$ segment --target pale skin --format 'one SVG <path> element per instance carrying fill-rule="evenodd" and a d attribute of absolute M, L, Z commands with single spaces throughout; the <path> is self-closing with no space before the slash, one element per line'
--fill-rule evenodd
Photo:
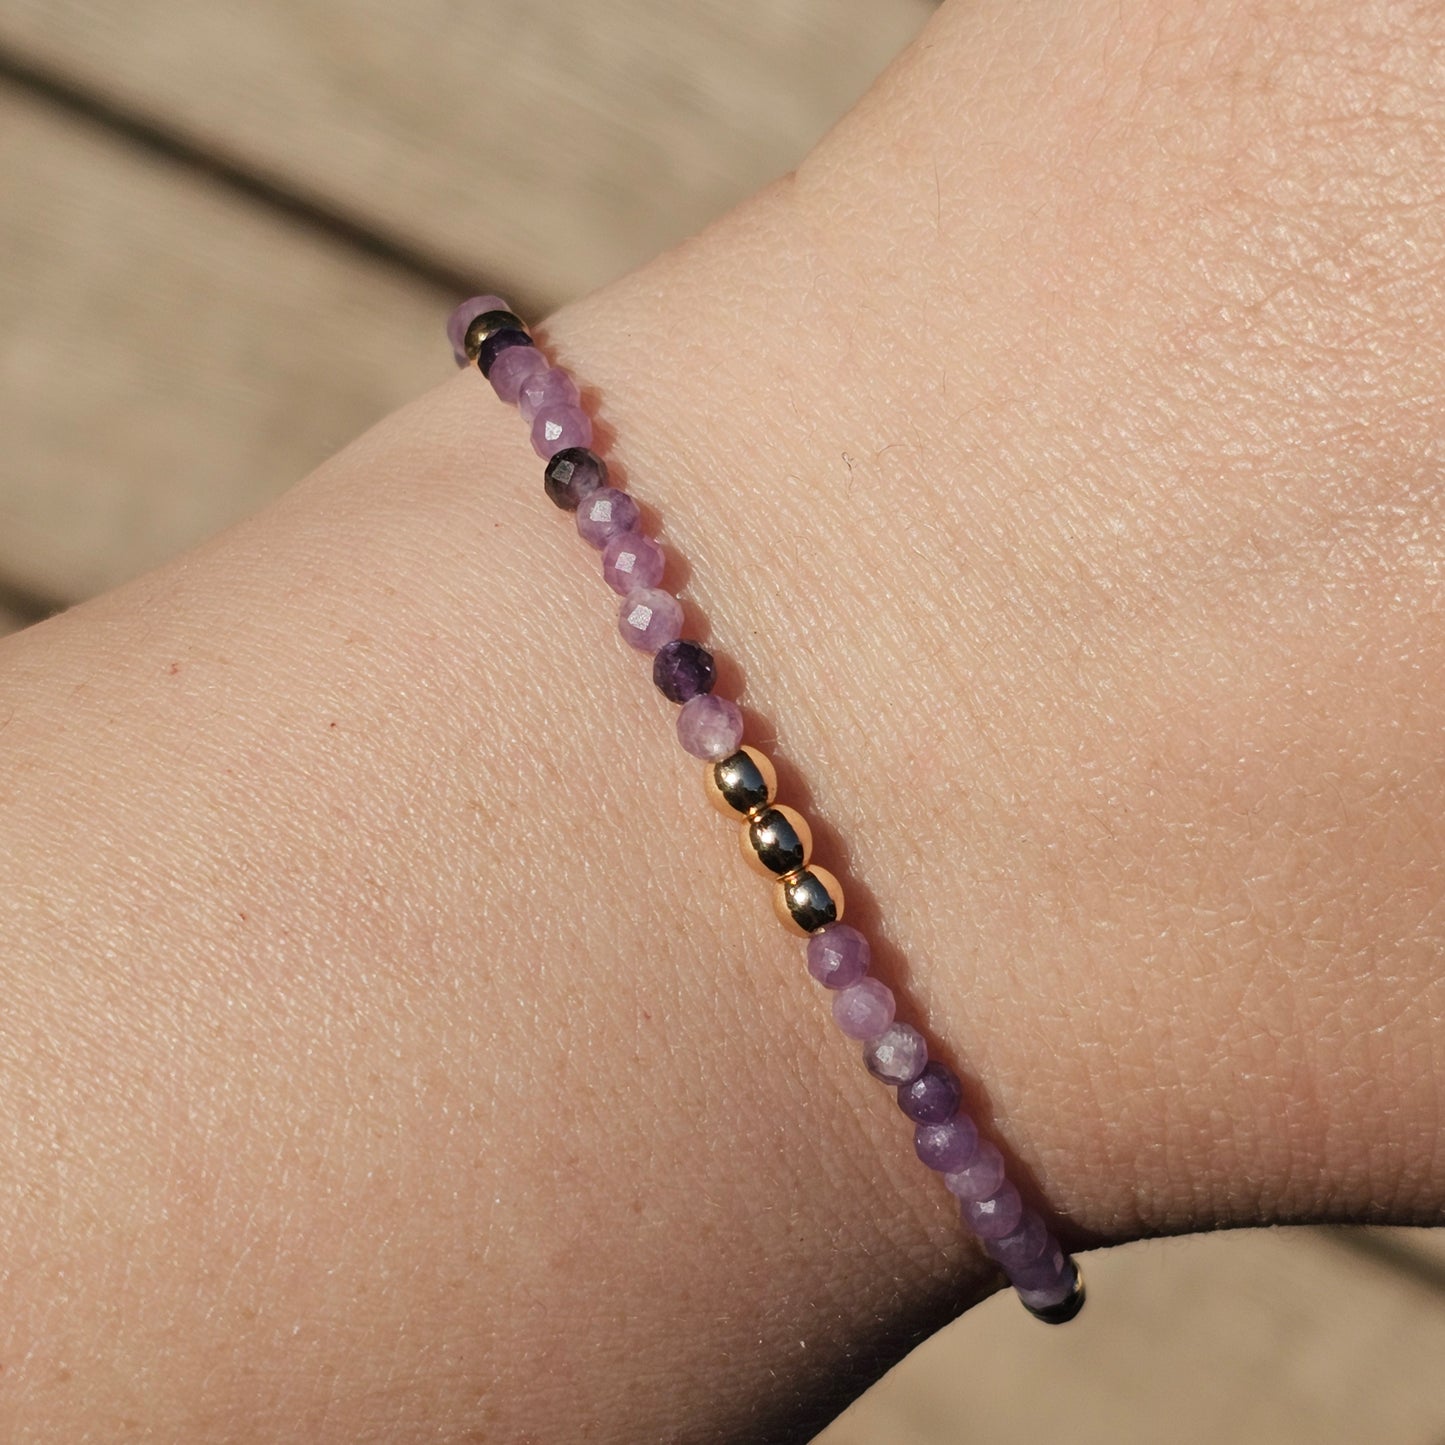
<path fill-rule="evenodd" d="M 1445 392 L 1445 13 L 1430 3 L 955 3 L 800 169 L 694 241 L 550 321 L 545 340 L 587 382 L 614 459 L 661 528 L 678 586 L 818 841 L 906 1008 L 965 1074 L 980 1112 L 1071 1246 L 1272 1220 L 1442 1221 L 1441 1129 L 1445 494 L 1439 484 Z M 800 1441 L 922 1334 L 995 1287 L 938 1187 L 911 1159 L 906 1126 L 843 1040 L 671 731 L 673 712 L 614 634 L 612 599 L 565 517 L 543 499 L 521 422 L 466 373 L 380 425 L 261 515 L 168 567 L 3 645 L 3 888 L 0 1433 L 6 1440 L 369 1441 Z"/>

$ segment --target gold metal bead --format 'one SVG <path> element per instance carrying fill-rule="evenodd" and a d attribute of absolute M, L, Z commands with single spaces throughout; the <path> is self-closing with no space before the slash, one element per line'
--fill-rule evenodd
<path fill-rule="evenodd" d="M 745 745 L 735 753 L 707 767 L 704 771 L 705 790 L 710 801 L 720 812 L 732 817 L 750 818 L 773 803 L 777 792 L 776 772 L 770 760 L 755 748 Z"/>
<path fill-rule="evenodd" d="M 822 867 L 810 866 L 786 875 L 777 881 L 774 891 L 774 908 L 780 920 L 790 931 L 806 937 L 829 924 L 841 920 L 844 912 L 843 892 L 837 879 Z"/>
<path fill-rule="evenodd" d="M 1026 1304 L 1025 1307 L 1034 1317 L 1047 1324 L 1061 1324 L 1069 1322 L 1077 1316 L 1082 1309 L 1086 1300 L 1085 1284 L 1082 1272 L 1074 1261 L 1075 1275 L 1074 1286 L 1070 1294 L 1058 1304 L 1037 1308 Z"/>
<path fill-rule="evenodd" d="M 782 805 L 773 805 L 756 813 L 741 826 L 740 839 L 744 859 L 753 870 L 766 877 L 778 877 L 804 868 L 810 859 L 812 847 L 811 831 L 807 822 L 795 809 Z"/>
<path fill-rule="evenodd" d="M 469 324 L 464 334 L 463 350 L 469 361 L 476 364 L 483 343 L 489 336 L 500 330 L 514 330 L 527 331 L 525 323 L 513 313 L 503 310 L 494 310 L 478 314 Z"/>

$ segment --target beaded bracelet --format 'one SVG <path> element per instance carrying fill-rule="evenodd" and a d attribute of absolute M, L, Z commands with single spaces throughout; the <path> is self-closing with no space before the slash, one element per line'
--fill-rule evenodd
<path fill-rule="evenodd" d="M 925 1040 L 914 1027 L 896 1021 L 894 993 L 869 973 L 870 947 L 862 933 L 841 921 L 845 902 L 836 877 L 811 861 L 811 829 L 798 811 L 776 802 L 776 770 L 763 752 L 743 744 L 743 718 L 736 703 L 713 694 L 716 665 L 701 643 L 682 637 L 683 608 L 675 596 L 659 587 L 666 563 L 659 543 L 639 531 L 639 506 L 627 492 L 608 484 L 608 466 L 591 448 L 592 426 L 572 377 L 542 356 L 523 322 L 497 296 L 480 296 L 459 304 L 446 326 L 459 367 L 474 362 L 502 401 L 516 406 L 531 426 L 532 447 L 545 460 L 544 491 L 559 508 L 574 512 L 582 540 L 602 552 L 603 578 L 622 598 L 618 628 L 627 644 L 653 656 L 653 681 L 666 698 L 680 705 L 676 728 L 683 749 L 705 762 L 706 796 L 725 815 L 741 821 L 741 849 L 750 867 L 773 881 L 774 908 L 785 928 L 808 939 L 806 959 L 810 975 L 832 993 L 832 1015 L 841 1032 L 864 1045 L 863 1060 L 872 1076 L 896 1088 L 900 1109 L 915 1125 L 915 1152 L 959 1200 L 963 1220 L 1006 1274 L 1028 1311 L 1046 1323 L 1063 1323 L 1078 1314 L 1086 1297 L 1081 1274 L 1037 1212 L 1025 1206 L 996 1145 L 980 1137 L 976 1122 L 961 1108 L 962 1086 L 954 1070 L 930 1058 Z"/>

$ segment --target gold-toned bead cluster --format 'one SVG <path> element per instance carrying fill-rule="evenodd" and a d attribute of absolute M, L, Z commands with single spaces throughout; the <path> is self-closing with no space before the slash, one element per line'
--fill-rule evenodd
<path fill-rule="evenodd" d="M 741 820 L 740 846 L 747 864 L 761 875 L 774 879 L 773 906 L 784 927 L 801 936 L 807 936 L 844 916 L 844 896 L 839 882 L 829 871 L 811 863 L 812 835 L 806 820 L 793 808 L 776 803 L 777 779 L 773 763 L 758 750 L 746 744 L 735 753 L 707 767 L 704 780 L 708 800 L 724 815 Z"/>

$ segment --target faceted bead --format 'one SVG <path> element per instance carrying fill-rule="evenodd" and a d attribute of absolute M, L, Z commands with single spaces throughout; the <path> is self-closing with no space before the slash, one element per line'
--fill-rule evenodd
<path fill-rule="evenodd" d="M 643 587 L 632 590 L 623 601 L 619 613 L 619 630 L 625 641 L 638 650 L 654 653 L 664 644 L 676 638 L 681 631 L 683 616 L 682 604 L 671 594 L 661 589 Z"/>
<path fill-rule="evenodd" d="M 1010 1273 L 1036 1261 L 1051 1241 L 1049 1231 L 1042 1218 L 1033 1210 L 1025 1209 L 1020 1221 L 1011 1232 L 986 1243 L 986 1253 Z"/>
<path fill-rule="evenodd" d="M 669 701 L 682 704 L 694 697 L 712 692 L 716 677 L 716 667 L 711 654 L 699 643 L 690 639 L 679 639 L 664 645 L 657 654 L 653 668 L 653 682 Z"/>
<path fill-rule="evenodd" d="M 576 514 L 576 523 L 579 534 L 588 544 L 598 549 L 603 549 L 613 536 L 634 530 L 639 518 L 639 509 L 634 499 L 627 493 L 611 486 L 604 486 L 587 495 L 579 502 Z"/>
<path fill-rule="evenodd" d="M 775 914 L 788 930 L 800 935 L 809 935 L 841 919 L 844 909 L 844 896 L 840 883 L 829 871 L 814 864 L 780 878 L 775 885 L 773 900 Z"/>
<path fill-rule="evenodd" d="M 848 1037 L 859 1040 L 873 1039 L 883 1033 L 894 1020 L 895 1000 L 891 990 L 875 978 L 865 978 L 834 995 L 832 1005 L 833 1017 L 839 1029 Z"/>
<path fill-rule="evenodd" d="M 583 499 L 606 485 L 608 472 L 604 460 L 586 447 L 561 449 L 550 458 L 544 471 L 544 489 L 551 500 L 563 510 L 576 510 Z"/>
<path fill-rule="evenodd" d="M 743 734 L 743 720 L 738 704 L 709 693 L 695 696 L 682 705 L 677 721 L 677 732 L 680 744 L 690 755 L 709 761 L 717 762 L 738 750 Z"/>
<path fill-rule="evenodd" d="M 554 404 L 578 405 L 580 400 L 579 390 L 574 380 L 562 367 L 549 367 L 539 371 L 529 378 L 519 391 L 517 404 L 523 419 L 531 423 L 542 406 Z"/>
<path fill-rule="evenodd" d="M 958 1110 L 962 1096 L 962 1088 L 957 1076 L 944 1064 L 933 1061 L 927 1064 L 915 1080 L 898 1088 L 898 1103 L 903 1112 L 916 1123 L 941 1123 L 951 1118 Z"/>
<path fill-rule="evenodd" d="M 603 552 L 603 576 L 608 586 L 618 593 L 623 595 L 637 587 L 654 587 L 660 582 L 665 568 L 665 559 L 662 548 L 652 539 L 638 532 L 619 533 L 609 540 Z"/>
<path fill-rule="evenodd" d="M 446 327 L 447 335 L 459 367 L 466 367 L 473 358 L 468 357 L 465 350 L 465 339 L 467 331 L 473 320 L 489 311 L 510 309 L 502 299 L 492 294 L 468 298 L 455 307 L 448 319 Z"/>
<path fill-rule="evenodd" d="M 1011 1232 L 1021 1221 L 1023 1209 L 1022 1200 L 1014 1186 L 1005 1180 L 994 1193 L 981 1200 L 962 1200 L 961 1207 L 965 1222 L 980 1239 L 986 1241 L 998 1238 Z"/>
<path fill-rule="evenodd" d="M 910 1083 L 920 1075 L 928 1060 L 927 1044 L 917 1030 L 908 1025 L 895 1023 L 883 1034 L 869 1044 L 864 1052 L 865 1065 L 871 1074 L 882 1081 L 896 1086 Z"/>
<path fill-rule="evenodd" d="M 835 923 L 813 934 L 807 946 L 807 967 L 812 977 L 827 988 L 842 989 L 852 986 L 865 976 L 869 967 L 871 952 L 867 939 L 857 929 L 843 923 Z"/>
<path fill-rule="evenodd" d="M 989 1141 L 981 1140 L 972 1160 L 959 1170 L 949 1173 L 945 1179 L 946 1187 L 962 1200 L 974 1200 L 986 1198 L 994 1193 L 1005 1180 L 1005 1165 L 999 1150 Z"/>
<path fill-rule="evenodd" d="M 548 459 L 560 450 L 577 447 L 589 447 L 592 440 L 592 424 L 586 413 L 577 404 L 549 403 L 539 409 L 533 421 L 531 437 L 533 448 L 539 456 Z"/>
<path fill-rule="evenodd" d="M 705 790 L 710 802 L 721 812 L 730 817 L 748 817 L 771 804 L 777 796 L 776 772 L 770 760 L 756 748 L 745 746 L 706 769 L 704 778 Z"/>
<path fill-rule="evenodd" d="M 515 404 L 521 387 L 528 378 L 546 367 L 545 358 L 533 347 L 517 346 L 502 350 L 492 363 L 488 379 L 496 395 L 504 403 Z"/>
<path fill-rule="evenodd" d="M 793 809 L 784 805 L 774 805 L 745 822 L 741 830 L 740 840 L 745 862 L 763 876 L 783 876 L 805 867 L 811 854 L 812 841 L 811 830 L 805 819 Z"/>
<path fill-rule="evenodd" d="M 921 1162 L 930 1169 L 946 1174 L 964 1167 L 970 1160 L 978 1144 L 977 1127 L 968 1115 L 961 1113 L 940 1124 L 919 1124 L 915 1131 L 915 1151 Z"/>
<path fill-rule="evenodd" d="M 484 377 L 489 377 L 494 362 L 505 350 L 520 347 L 532 348 L 534 344 L 531 337 L 524 331 L 512 329 L 504 329 L 493 332 L 483 340 L 477 354 L 477 365 Z"/>
<path fill-rule="evenodd" d="M 1020 1291 L 1044 1291 L 1052 1287 L 1056 1289 L 1066 1281 L 1071 1283 L 1074 1273 L 1071 1262 L 1056 1241 L 1049 1237 L 1044 1249 L 1031 1260 L 1025 1262 L 1015 1268 L 1005 1267 L 1012 1285 Z"/>

